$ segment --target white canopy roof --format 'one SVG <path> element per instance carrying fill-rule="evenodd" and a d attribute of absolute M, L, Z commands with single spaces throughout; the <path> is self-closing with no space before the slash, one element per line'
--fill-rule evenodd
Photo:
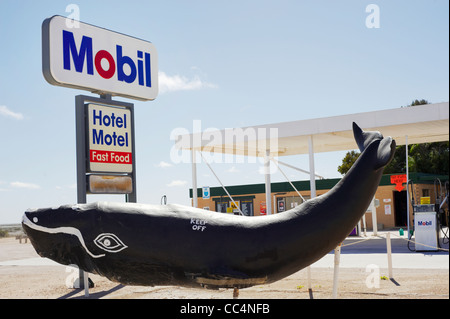
<path fill-rule="evenodd" d="M 309 137 L 314 141 L 314 153 L 357 149 L 352 130 L 352 122 L 356 122 L 363 130 L 370 130 L 379 131 L 385 136 L 392 136 L 396 141 L 397 145 L 405 144 L 405 139 L 407 135 L 409 144 L 443 141 L 449 141 L 449 102 L 439 103 L 360 113 L 338 116 L 270 124 L 257 126 L 229 129 L 213 132 L 204 132 L 180 136 L 176 143 L 177 148 L 183 149 L 244 155 L 262 156 L 266 155 L 266 150 L 270 149 L 271 155 L 278 156 L 301 154 L 308 154 L 309 150 L 308 143 Z"/>

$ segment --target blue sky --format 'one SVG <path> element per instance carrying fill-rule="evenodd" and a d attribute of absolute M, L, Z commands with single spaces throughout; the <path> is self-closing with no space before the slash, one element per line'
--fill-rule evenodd
<path fill-rule="evenodd" d="M 188 190 L 191 185 L 191 165 L 186 163 L 176 164 L 171 161 L 170 151 L 174 144 L 169 135 L 176 128 L 192 129 L 194 120 L 201 120 L 202 128 L 228 128 L 332 116 L 400 107 L 422 98 L 434 103 L 449 101 L 449 5 L 447 0 L 421 1 L 263 1 L 71 1 L 32 1 L 0 0 L 0 223 L 19 223 L 26 208 L 76 203 L 75 129 L 75 96 L 90 92 L 53 86 L 46 82 L 41 71 L 41 24 L 45 18 L 55 15 L 67 16 L 66 7 L 72 3 L 78 5 L 81 21 L 151 41 L 157 48 L 159 57 L 160 93 L 155 101 L 144 102 L 115 98 L 135 104 L 138 202 L 158 204 L 162 195 L 167 195 L 169 203 L 189 204 Z M 265 182 L 257 164 L 212 164 L 214 170 L 226 185 Z M 316 154 L 316 171 L 327 178 L 340 177 L 337 168 L 346 152 Z M 198 187 L 219 185 L 205 164 L 198 166 Z M 366 6 L 375 4 L 379 7 L 380 28 L 368 28 Z M 301 168 L 308 169 L 307 155 L 282 159 Z M 107 200 L 124 201 L 122 196 L 88 196 L 88 201 Z M 288 171 L 289 177 L 295 180 L 308 179 L 307 175 Z M 272 181 L 285 181 L 280 172 L 272 176 Z"/>

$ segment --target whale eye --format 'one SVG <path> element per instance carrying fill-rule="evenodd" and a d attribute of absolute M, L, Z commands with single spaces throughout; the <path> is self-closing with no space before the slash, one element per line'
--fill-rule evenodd
<path fill-rule="evenodd" d="M 108 252 L 115 253 L 116 253 L 128 247 L 114 234 L 110 233 L 103 233 L 99 235 L 98 235 L 94 242 L 98 247 Z"/>

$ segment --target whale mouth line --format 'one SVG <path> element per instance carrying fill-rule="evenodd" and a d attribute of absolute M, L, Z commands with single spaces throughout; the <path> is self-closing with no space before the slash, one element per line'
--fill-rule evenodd
<path fill-rule="evenodd" d="M 63 233 L 65 234 L 72 235 L 76 236 L 81 244 L 85 250 L 91 257 L 96 258 L 104 257 L 105 255 L 106 254 L 102 254 L 96 255 L 89 251 L 90 250 L 86 247 L 85 242 L 83 236 L 80 231 L 76 228 L 72 227 L 63 227 L 51 228 L 38 225 L 34 223 L 24 214 L 21 222 L 32 229 L 43 232 L 51 234 Z"/>

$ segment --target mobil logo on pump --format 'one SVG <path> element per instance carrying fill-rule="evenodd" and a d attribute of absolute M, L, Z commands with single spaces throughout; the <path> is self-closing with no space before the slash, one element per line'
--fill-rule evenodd
<path fill-rule="evenodd" d="M 95 93 L 116 95 L 141 100 L 152 100 L 156 98 L 158 91 L 157 53 L 154 45 L 150 42 L 81 22 L 75 27 L 73 23 L 69 23 L 70 19 L 60 16 L 55 16 L 45 20 L 42 27 L 43 55 L 43 75 L 50 84 L 88 90 Z"/>
<path fill-rule="evenodd" d="M 418 226 L 433 226 L 433 224 L 431 220 L 420 220 L 417 222 Z"/>

